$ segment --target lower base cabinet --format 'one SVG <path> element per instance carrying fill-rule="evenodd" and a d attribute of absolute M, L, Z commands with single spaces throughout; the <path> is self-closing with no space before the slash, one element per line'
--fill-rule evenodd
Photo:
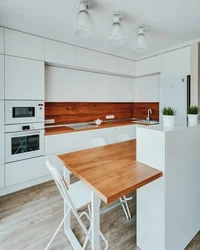
<path fill-rule="evenodd" d="M 44 157 L 36 157 L 38 158 L 27 159 L 29 160 L 24 160 L 7 164 L 5 164 L 5 186 L 9 186 L 21 183 L 32 180 L 38 178 L 43 177 L 44 175 Z"/>
<path fill-rule="evenodd" d="M 4 165 L 0 165 L 0 188 L 3 188 L 5 186 L 4 179 L 5 175 L 4 172 Z"/>

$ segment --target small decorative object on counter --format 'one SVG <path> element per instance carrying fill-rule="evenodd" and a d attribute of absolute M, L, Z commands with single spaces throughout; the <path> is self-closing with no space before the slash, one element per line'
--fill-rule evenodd
<path fill-rule="evenodd" d="M 102 123 L 102 119 L 101 121 L 99 118 L 93 122 L 98 126 Z"/>
<path fill-rule="evenodd" d="M 165 107 L 162 109 L 163 119 L 163 126 L 166 127 L 171 128 L 175 127 L 175 117 L 177 113 L 177 110 L 176 110 L 171 107 Z"/>
<path fill-rule="evenodd" d="M 188 112 L 188 125 L 190 126 L 194 126 L 198 125 L 198 118 L 199 112 L 200 110 L 198 106 L 190 106 L 188 109 L 187 114 Z"/>

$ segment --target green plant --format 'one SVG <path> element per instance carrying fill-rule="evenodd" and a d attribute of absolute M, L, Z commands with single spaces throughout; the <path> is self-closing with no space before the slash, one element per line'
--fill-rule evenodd
<path fill-rule="evenodd" d="M 195 114 L 195 115 L 199 114 L 199 107 L 197 106 L 190 106 L 188 109 L 187 113 L 190 114 Z"/>
<path fill-rule="evenodd" d="M 162 114 L 164 115 L 175 116 L 177 114 L 177 110 L 174 109 L 170 107 L 164 107 L 162 110 Z"/>

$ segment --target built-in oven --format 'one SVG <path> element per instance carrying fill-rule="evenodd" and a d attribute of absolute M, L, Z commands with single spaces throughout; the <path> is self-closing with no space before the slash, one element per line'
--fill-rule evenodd
<path fill-rule="evenodd" d="M 44 123 L 35 123 L 31 124 L 25 124 L 11 125 L 5 126 L 5 159 L 6 163 L 22 160 L 45 155 L 44 154 Z"/>
<path fill-rule="evenodd" d="M 14 124 L 31 123 L 44 122 L 44 101 L 18 101 L 6 100 L 5 103 L 5 125 Z"/>

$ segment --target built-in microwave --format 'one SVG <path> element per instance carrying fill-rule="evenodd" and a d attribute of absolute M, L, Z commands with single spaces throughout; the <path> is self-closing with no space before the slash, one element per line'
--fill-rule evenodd
<path fill-rule="evenodd" d="M 44 101 L 18 101 L 6 100 L 5 103 L 5 124 L 8 125 L 14 124 L 31 123 L 44 122 Z"/>

